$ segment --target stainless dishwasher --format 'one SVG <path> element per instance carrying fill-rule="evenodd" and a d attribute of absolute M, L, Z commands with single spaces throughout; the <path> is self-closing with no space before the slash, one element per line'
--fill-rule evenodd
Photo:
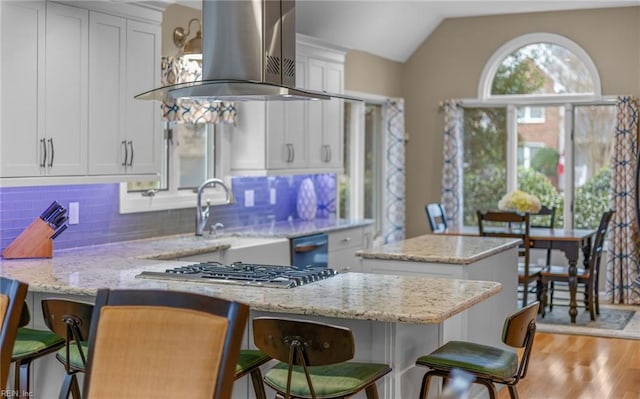
<path fill-rule="evenodd" d="M 311 235 L 293 238 L 290 240 L 291 244 L 291 261 L 292 265 L 299 267 L 313 266 L 320 267 L 327 267 L 328 249 L 328 235 L 325 233 L 320 233 Z"/>

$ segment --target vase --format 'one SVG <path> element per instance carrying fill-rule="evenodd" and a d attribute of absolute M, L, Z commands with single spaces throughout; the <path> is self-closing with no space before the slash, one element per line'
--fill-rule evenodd
<path fill-rule="evenodd" d="M 315 189 L 313 182 L 310 178 L 305 178 L 301 183 L 298 193 L 296 206 L 299 218 L 305 220 L 311 220 L 315 219 L 317 211 L 317 199 Z"/>
<path fill-rule="evenodd" d="M 328 218 L 333 214 L 335 214 L 336 188 L 336 174 L 322 174 L 317 176 L 316 176 L 317 212 L 317 218 Z"/>

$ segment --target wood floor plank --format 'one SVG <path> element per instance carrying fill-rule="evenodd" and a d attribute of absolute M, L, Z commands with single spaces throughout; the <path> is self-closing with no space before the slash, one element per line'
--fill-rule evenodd
<path fill-rule="evenodd" d="M 519 382 L 518 390 L 521 399 L 640 399 L 640 340 L 631 340 L 543 333 L 536 333 L 531 360 L 526 378 Z M 499 392 L 499 399 L 509 399 L 509 394 L 505 388 Z"/>

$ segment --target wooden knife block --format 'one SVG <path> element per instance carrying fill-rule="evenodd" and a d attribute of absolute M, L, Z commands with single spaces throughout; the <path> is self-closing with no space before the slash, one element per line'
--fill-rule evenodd
<path fill-rule="evenodd" d="M 53 252 L 53 240 L 50 238 L 54 231 L 48 224 L 38 216 L 16 239 L 3 250 L 2 256 L 7 259 L 30 258 L 52 258 Z"/>

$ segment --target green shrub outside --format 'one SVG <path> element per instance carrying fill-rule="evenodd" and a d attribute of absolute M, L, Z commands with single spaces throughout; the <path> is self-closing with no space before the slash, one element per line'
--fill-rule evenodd
<path fill-rule="evenodd" d="M 475 173 L 465 170 L 464 183 L 465 196 L 464 211 L 464 224 L 472 226 L 477 224 L 476 210 L 497 209 L 498 202 L 505 195 L 505 170 L 501 168 L 488 168 Z M 585 184 L 576 190 L 574 214 L 574 228 L 597 228 L 602 213 L 610 207 L 610 195 L 611 173 L 610 167 L 603 168 Z M 563 193 L 558 192 L 549 179 L 543 174 L 535 170 L 518 167 L 518 189 L 538 197 L 542 205 L 549 207 L 556 206 L 556 218 L 555 227 L 560 228 L 564 226 L 563 215 L 564 209 Z"/>

